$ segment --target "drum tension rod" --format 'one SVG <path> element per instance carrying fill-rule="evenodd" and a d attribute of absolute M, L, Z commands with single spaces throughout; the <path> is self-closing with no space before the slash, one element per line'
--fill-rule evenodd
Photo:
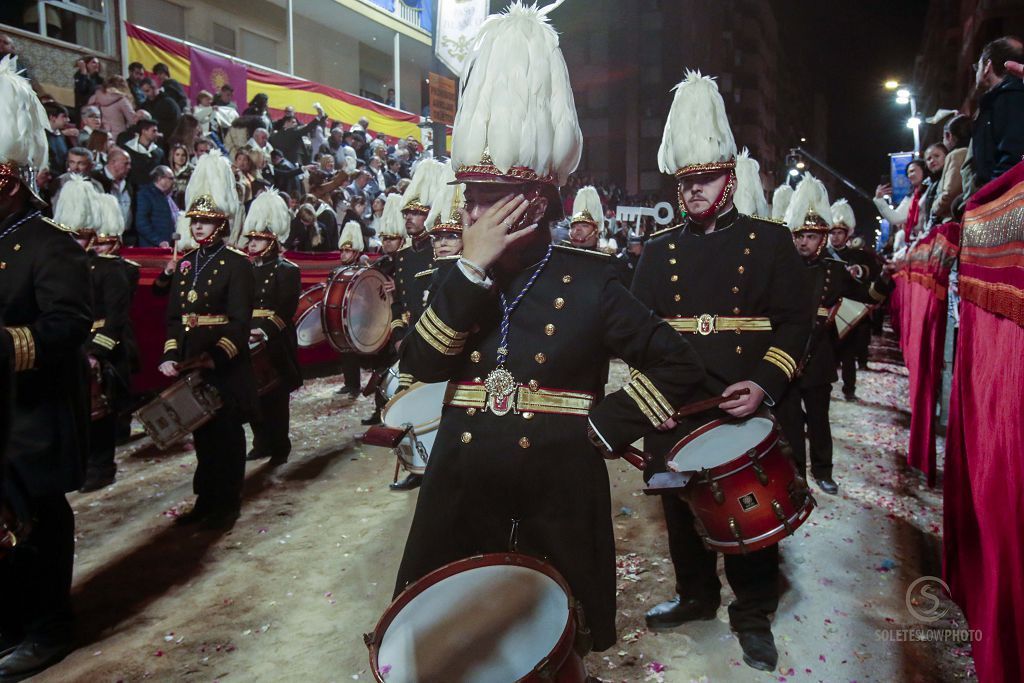
<path fill-rule="evenodd" d="M 709 470 L 703 470 L 704 480 L 711 490 L 714 501 L 720 505 L 724 504 L 725 498 L 720 486 L 717 482 L 712 479 L 711 474 Z"/>
<path fill-rule="evenodd" d="M 741 550 L 745 555 L 747 551 L 741 534 L 740 529 L 735 517 L 730 516 L 728 522 L 730 530 L 734 538 L 738 543 Z"/>
<path fill-rule="evenodd" d="M 758 480 L 762 486 L 767 486 L 769 482 L 769 478 L 758 461 L 758 454 L 757 450 L 752 448 L 748 450 L 745 454 L 752 462 L 753 469 Z"/>
<path fill-rule="evenodd" d="M 771 506 L 777 518 L 784 526 L 788 534 L 792 534 L 793 530 L 781 505 L 776 499 L 771 499 Z"/>

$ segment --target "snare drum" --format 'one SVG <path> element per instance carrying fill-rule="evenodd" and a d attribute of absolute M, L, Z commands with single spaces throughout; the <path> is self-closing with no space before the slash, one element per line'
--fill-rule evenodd
<path fill-rule="evenodd" d="M 382 408 L 381 417 L 383 424 L 394 429 L 400 429 L 412 424 L 412 438 L 404 441 L 396 447 L 396 453 L 406 470 L 414 474 L 423 474 L 439 427 L 447 382 L 426 384 L 422 383 L 415 383 L 399 395 L 394 397 Z"/>
<path fill-rule="evenodd" d="M 216 389 L 205 382 L 199 372 L 192 372 L 173 384 L 162 392 L 151 402 L 137 411 L 136 415 L 155 444 L 162 450 L 178 442 L 211 419 L 223 404 L 219 394 Z"/>
<path fill-rule="evenodd" d="M 322 326 L 327 340 L 336 351 L 343 353 L 375 354 L 385 346 L 390 336 L 391 328 L 391 294 L 387 290 L 388 278 L 377 269 L 361 266 L 347 266 L 335 270 L 327 284 L 322 311 Z"/>
<path fill-rule="evenodd" d="M 325 340 L 321 319 L 322 306 L 326 285 L 321 283 L 305 291 L 300 297 L 294 320 L 297 335 L 298 347 L 305 348 L 315 346 Z"/>
<path fill-rule="evenodd" d="M 380 683 L 421 683 L 429 681 L 452 683 L 583 683 L 587 677 L 583 661 L 574 649 L 577 627 L 569 585 L 552 566 L 531 556 L 511 553 L 483 555 L 453 562 L 434 571 L 406 588 L 385 611 L 372 634 L 365 634 L 374 679 Z"/>
<path fill-rule="evenodd" d="M 381 390 L 385 398 L 389 400 L 396 394 L 399 386 L 399 365 L 397 362 L 387 370 L 381 382 Z"/>
<path fill-rule="evenodd" d="M 809 516 L 816 503 L 803 478 L 799 477 L 790 457 L 780 447 L 780 431 L 770 418 L 753 417 L 743 420 L 716 420 L 701 427 L 678 442 L 668 454 L 669 467 L 672 471 L 694 473 L 683 494 L 694 514 L 698 530 L 707 548 L 727 554 L 737 554 L 755 551 L 773 545 L 794 532 Z"/>
<path fill-rule="evenodd" d="M 274 366 L 272 356 L 265 342 L 259 342 L 250 346 L 250 354 L 252 367 L 257 387 L 257 395 L 263 396 L 277 386 L 282 378 Z"/>

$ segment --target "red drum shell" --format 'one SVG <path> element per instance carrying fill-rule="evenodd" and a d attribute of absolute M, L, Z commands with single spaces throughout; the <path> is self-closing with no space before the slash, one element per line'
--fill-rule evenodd
<path fill-rule="evenodd" d="M 299 348 L 309 348 L 325 341 L 321 320 L 321 314 L 326 284 L 320 283 L 306 290 L 300 297 L 293 321 L 296 328 Z"/>
<path fill-rule="evenodd" d="M 373 632 L 364 636 L 368 648 L 372 674 L 378 683 L 387 683 L 386 677 L 380 670 L 378 659 L 379 649 L 390 626 L 398 614 L 428 588 L 460 573 L 479 568 L 499 565 L 524 567 L 541 573 L 556 582 L 565 593 L 567 600 L 566 608 L 569 613 L 563 632 L 549 655 L 539 662 L 542 666 L 512 683 L 585 683 L 587 675 L 583 659 L 574 650 L 577 625 L 572 607 L 574 603 L 568 584 L 558 571 L 546 562 L 531 556 L 515 553 L 495 553 L 476 556 L 456 561 L 436 569 L 410 585 L 392 602 L 378 622 Z"/>
<path fill-rule="evenodd" d="M 726 554 L 740 554 L 756 551 L 775 544 L 790 535 L 806 521 L 815 505 L 815 501 L 802 477 L 798 475 L 790 457 L 781 447 L 779 429 L 774 423 L 771 430 L 761 442 L 719 465 L 696 472 L 682 495 L 693 511 L 698 530 L 708 548 Z M 670 462 L 689 444 L 704 434 L 736 421 L 721 419 L 704 425 L 679 441 L 666 456 Z"/>
<path fill-rule="evenodd" d="M 334 271 L 327 285 L 322 312 L 322 325 L 328 343 L 339 353 L 375 354 L 387 344 L 391 330 L 391 293 L 387 291 L 388 278 L 377 269 L 363 266 L 345 266 Z"/>

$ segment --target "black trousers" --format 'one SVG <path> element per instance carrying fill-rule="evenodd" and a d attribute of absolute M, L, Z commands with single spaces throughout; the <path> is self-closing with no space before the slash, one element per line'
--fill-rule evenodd
<path fill-rule="evenodd" d="M 193 481 L 193 489 L 197 497 L 196 506 L 206 510 L 237 510 L 241 503 L 241 495 L 245 472 L 245 437 L 242 420 L 235 411 L 225 408 L 218 412 L 214 418 L 194 432 L 194 444 L 198 462 Z"/>
<path fill-rule="evenodd" d="M 0 633 L 9 638 L 22 638 L 46 644 L 58 644 L 70 641 L 72 634 L 72 615 L 70 595 L 74 554 L 74 516 L 63 492 L 29 499 L 33 522 L 31 533 L 6 557 L 0 561 Z"/>
<path fill-rule="evenodd" d="M 866 366 L 868 349 L 870 343 L 871 329 L 869 321 L 864 320 L 855 328 L 838 344 L 837 355 L 841 366 L 842 390 L 845 395 L 854 395 L 856 390 L 856 376 L 858 363 Z"/>
<path fill-rule="evenodd" d="M 118 417 L 114 413 L 90 423 L 89 452 L 87 464 L 87 473 L 112 474 L 116 473 L 115 452 Z"/>
<path fill-rule="evenodd" d="M 253 433 L 253 449 L 259 454 L 271 457 L 285 458 L 290 454 L 291 444 L 289 436 L 290 416 L 290 394 L 285 387 L 277 387 L 260 398 L 260 418 L 251 422 Z"/>
<path fill-rule="evenodd" d="M 724 554 L 725 574 L 737 598 L 728 608 L 731 627 L 737 631 L 764 631 L 770 629 L 770 615 L 776 611 L 779 599 L 779 566 L 778 545 L 743 555 Z M 663 505 L 668 531 L 670 555 L 675 569 L 677 593 L 684 599 L 695 599 L 719 605 L 721 585 L 717 572 L 717 553 L 705 547 L 694 526 L 694 519 L 689 505 L 677 496 L 662 496 Z"/>
<path fill-rule="evenodd" d="M 783 397 L 773 409 L 786 439 L 790 444 L 797 469 L 803 476 L 807 477 L 807 442 L 810 446 L 810 474 L 817 478 L 831 478 L 833 469 L 833 445 L 829 417 L 831 384 L 804 387 L 798 379 L 790 385 Z"/>
<path fill-rule="evenodd" d="M 340 362 L 344 381 L 344 386 L 354 389 L 361 389 L 361 359 L 359 355 L 350 353 L 342 354 Z"/>

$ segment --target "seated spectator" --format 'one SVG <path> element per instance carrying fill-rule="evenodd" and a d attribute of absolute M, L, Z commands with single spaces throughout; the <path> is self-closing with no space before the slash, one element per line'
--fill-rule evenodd
<path fill-rule="evenodd" d="M 303 136 L 312 135 L 314 130 L 325 123 L 325 118 L 321 116 L 316 117 L 304 126 L 298 126 L 297 118 L 293 116 L 285 118 L 280 131 L 271 135 L 269 141 L 273 148 L 280 150 L 285 158 L 294 164 L 300 164 L 300 156 L 304 147 Z"/>
<path fill-rule="evenodd" d="M 168 150 L 175 145 L 182 145 L 187 149 L 191 149 L 197 141 L 202 135 L 201 127 L 197 118 L 190 114 L 183 114 L 180 118 L 171 136 L 167 140 L 167 146 Z"/>
<path fill-rule="evenodd" d="M 104 127 L 115 137 L 135 123 L 135 112 L 127 92 L 127 85 L 124 78 L 118 75 L 114 75 L 107 78 L 88 100 L 88 104 L 99 108 Z"/>
<path fill-rule="evenodd" d="M 299 251 L 322 252 L 335 250 L 337 245 L 338 233 L 336 221 L 330 226 L 317 219 L 316 210 L 313 205 L 304 202 L 296 212 L 296 217 L 292 223 L 292 227 L 288 242 L 288 249 Z"/>
<path fill-rule="evenodd" d="M 285 119 L 289 117 L 294 117 L 295 113 L 295 107 L 290 105 L 284 108 L 282 117 L 274 121 L 272 128 L 275 132 L 281 129 L 283 125 Z"/>
<path fill-rule="evenodd" d="M 127 82 L 136 107 L 139 107 L 145 103 L 147 98 L 141 86 L 142 81 L 146 78 L 145 66 L 138 62 L 132 62 L 128 68 L 129 77 Z"/>
<path fill-rule="evenodd" d="M 109 150 L 107 163 L 103 170 L 94 172 L 93 178 L 98 181 L 103 188 L 105 193 L 115 196 L 118 200 L 123 215 L 125 219 L 126 231 L 125 243 L 130 245 L 135 243 L 135 233 L 127 234 L 132 225 L 131 209 L 135 191 L 128 179 L 132 164 L 131 158 L 126 150 L 115 146 Z"/>
<path fill-rule="evenodd" d="M 290 195 L 294 192 L 299 191 L 301 184 L 301 177 L 305 170 L 286 159 L 278 149 L 272 149 L 270 156 L 273 172 L 273 185 L 280 191 Z"/>
<path fill-rule="evenodd" d="M 991 41 L 983 48 L 975 69 L 976 87 L 981 94 L 974 123 L 971 147 L 962 170 L 964 181 L 964 193 L 967 198 L 981 186 L 1000 176 L 1020 161 L 1024 153 L 1024 81 L 1006 70 L 1005 61 L 1024 61 L 1024 46 L 1019 38 L 1008 36 Z"/>
<path fill-rule="evenodd" d="M 253 97 L 248 106 L 242 113 L 243 116 L 253 116 L 261 119 L 262 123 L 260 127 L 267 129 L 272 128 L 272 121 L 269 114 L 268 107 L 269 97 L 264 93 L 258 93 Z"/>
<path fill-rule="evenodd" d="M 368 194 L 366 190 L 367 186 L 371 181 L 371 174 L 364 170 L 359 170 L 353 177 L 352 182 L 345 188 L 350 197 L 361 197 L 366 198 Z"/>
<path fill-rule="evenodd" d="M 397 158 L 393 156 L 389 156 L 386 163 L 386 168 L 383 172 L 384 180 L 384 189 L 395 187 L 401 178 L 399 173 L 400 169 L 400 164 Z"/>
<path fill-rule="evenodd" d="M 46 131 L 49 150 L 49 167 L 52 174 L 59 175 L 66 171 L 67 155 L 69 148 L 76 145 L 79 132 L 76 128 L 69 125 L 69 116 L 66 108 L 53 102 L 43 105 L 48 117 L 51 130 Z"/>
<path fill-rule="evenodd" d="M 82 107 L 86 106 L 93 94 L 104 81 L 103 77 L 100 73 L 101 64 L 98 58 L 94 56 L 84 56 L 76 61 L 76 70 L 74 76 L 74 87 L 75 107 L 76 111 L 80 111 Z"/>
<path fill-rule="evenodd" d="M 239 184 L 241 188 L 240 200 L 246 204 L 253 199 L 252 188 L 252 182 L 258 178 L 253 160 L 250 154 L 251 152 L 244 149 L 239 149 L 235 154 L 233 158 L 233 166 L 235 173 L 236 180 Z"/>
<path fill-rule="evenodd" d="M 212 105 L 216 107 L 229 107 L 237 110 L 237 105 L 234 99 L 234 89 L 230 84 L 224 83 L 214 98 Z"/>
<path fill-rule="evenodd" d="M 109 150 L 113 144 L 113 139 L 109 132 L 105 130 L 94 130 L 89 137 L 84 147 L 89 150 L 92 155 L 93 161 L 93 170 L 101 170 L 107 163 Z"/>
<path fill-rule="evenodd" d="M 169 139 L 175 128 L 182 111 L 174 99 L 160 88 L 150 79 L 143 79 L 141 86 L 148 100 L 141 107 L 151 114 L 153 119 L 157 124 L 164 139 Z"/>
<path fill-rule="evenodd" d="M 193 144 L 193 161 L 210 152 L 214 147 L 214 143 L 210 140 L 206 138 L 200 138 Z"/>
<path fill-rule="evenodd" d="M 96 106 L 88 105 L 81 108 L 79 116 L 80 120 L 79 132 L 79 143 L 85 143 L 94 130 L 103 129 L 104 127 L 102 121 L 101 110 Z"/>
<path fill-rule="evenodd" d="M 153 66 L 153 75 L 158 81 L 160 86 L 165 93 L 175 101 L 181 111 L 187 111 L 189 108 L 189 100 L 182 85 L 177 81 L 171 77 L 169 69 L 167 65 L 163 63 L 158 63 Z"/>
<path fill-rule="evenodd" d="M 175 185 L 175 178 L 170 168 L 161 164 L 151 171 L 151 182 L 138 189 L 135 219 L 135 226 L 138 237 L 138 247 L 169 247 L 172 241 L 179 209 L 172 197 Z"/>
<path fill-rule="evenodd" d="M 172 146 L 169 157 L 169 167 L 174 179 L 174 188 L 172 196 L 179 207 L 184 209 L 184 197 L 187 184 L 194 169 L 188 149 L 185 145 L 178 143 Z"/>
<path fill-rule="evenodd" d="M 67 171 L 63 174 L 50 180 L 46 189 L 50 205 L 56 205 L 61 190 L 66 182 L 74 175 L 90 177 L 93 171 L 94 162 L 92 153 L 88 149 L 81 147 L 72 147 L 67 153 Z M 96 190 L 101 193 L 104 191 L 102 187 L 97 181 L 93 180 Z"/>
<path fill-rule="evenodd" d="M 129 181 L 136 189 L 150 182 L 150 174 L 155 167 L 163 163 L 164 157 L 162 150 L 157 146 L 158 128 L 155 122 L 146 120 L 138 123 L 136 135 L 126 143 L 124 148 L 130 156 L 132 169 Z"/>
<path fill-rule="evenodd" d="M 261 127 L 254 130 L 252 135 L 246 143 L 246 147 L 261 152 L 269 160 L 273 149 L 269 142 L 269 133 L 267 129 Z"/>

